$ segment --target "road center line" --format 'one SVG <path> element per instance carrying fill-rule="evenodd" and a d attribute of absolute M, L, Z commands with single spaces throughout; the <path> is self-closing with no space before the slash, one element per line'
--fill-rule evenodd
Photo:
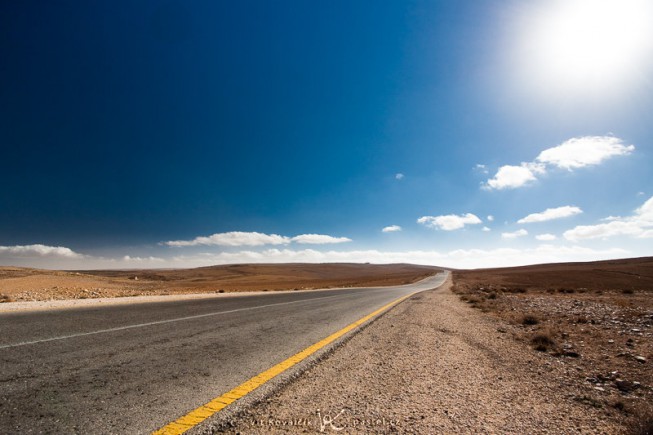
<path fill-rule="evenodd" d="M 342 294 L 329 296 L 310 298 L 301 300 L 276 303 L 244 308 L 202 314 L 171 319 L 143 323 L 117 327 L 94 331 L 79 333 L 37 340 L 4 345 L 0 345 L 0 349 L 4 349 L 23 346 L 68 339 L 87 336 L 120 331 L 150 326 L 158 325 L 221 315 L 244 311 L 253 310 L 277 306 L 294 304 L 334 298 L 343 296 Z M 355 293 L 349 293 L 344 296 L 357 295 Z"/>
<path fill-rule="evenodd" d="M 191 411 L 185 415 L 155 431 L 152 435 L 180 435 L 201 423 L 237 400 L 242 398 L 273 378 L 289 369 L 349 332 L 418 292 L 417 291 L 398 298 L 351 324 L 296 354 L 248 380 L 230 391 Z"/>

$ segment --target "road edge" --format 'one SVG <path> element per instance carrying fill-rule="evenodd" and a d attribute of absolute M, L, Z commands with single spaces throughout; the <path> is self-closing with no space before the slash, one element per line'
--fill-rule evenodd
<path fill-rule="evenodd" d="M 365 316 L 322 340 L 245 382 L 227 393 L 205 404 L 157 430 L 153 434 L 187 434 L 214 433 L 230 426 L 230 422 L 247 409 L 263 401 L 300 376 L 307 370 L 325 359 L 359 333 L 364 330 L 393 309 L 418 294 L 424 291 L 437 289 L 448 282 L 451 274 L 447 271 L 442 271 L 447 275 L 444 280 L 439 286 L 418 291 L 399 298 Z M 297 358 L 310 349 L 335 335 L 339 335 L 327 342 L 253 388 L 251 384 L 258 377 Z"/>

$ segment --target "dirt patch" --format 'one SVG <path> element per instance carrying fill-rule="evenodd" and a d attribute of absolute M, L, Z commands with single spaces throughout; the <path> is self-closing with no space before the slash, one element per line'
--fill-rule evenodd
<path fill-rule="evenodd" d="M 555 381 L 569 386 L 570 390 L 585 391 L 577 397 L 581 403 L 597 408 L 616 421 L 642 420 L 653 411 L 653 288 L 653 258 L 579 264 L 548 265 L 517 268 L 453 272 L 454 291 L 470 306 L 484 312 L 501 323 L 501 331 L 525 348 L 545 355 L 554 364 L 568 368 L 556 375 Z"/>
<path fill-rule="evenodd" d="M 252 265 L 232 265 L 173 270 L 142 270 L 56 271 L 9 267 L 0 267 L 0 302 L 101 298 L 156 295 L 236 292 L 249 291 L 302 290 L 320 288 L 386 286 L 406 284 L 414 282 L 436 273 L 439 269 L 431 267 L 404 264 L 384 265 L 356 264 L 256 264 Z"/>

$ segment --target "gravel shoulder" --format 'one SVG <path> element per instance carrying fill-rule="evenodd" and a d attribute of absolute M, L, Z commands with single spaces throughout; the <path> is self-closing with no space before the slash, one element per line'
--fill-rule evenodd
<path fill-rule="evenodd" d="M 501 321 L 471 308 L 450 291 L 450 277 L 446 284 L 437 289 L 415 295 L 385 314 L 319 363 L 309 368 L 294 381 L 284 386 L 274 394 L 223 425 L 220 431 L 230 433 L 327 433 L 343 427 L 342 433 L 623 433 L 617 411 L 599 409 L 582 399 L 586 393 L 556 380 L 571 368 L 549 356 L 524 346 L 503 331 Z"/>

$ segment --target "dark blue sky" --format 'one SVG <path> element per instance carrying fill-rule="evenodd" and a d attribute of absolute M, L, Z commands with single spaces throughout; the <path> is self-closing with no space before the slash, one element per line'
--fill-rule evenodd
<path fill-rule="evenodd" d="M 233 231 L 294 235 L 310 233 L 349 237 L 355 242 L 346 249 L 407 250 L 415 249 L 496 248 L 498 239 L 481 240 L 481 229 L 452 232 L 416 223 L 418 217 L 472 213 L 488 224 L 487 215 L 496 215 L 509 232 L 516 219 L 553 206 L 580 205 L 588 224 L 606 216 L 630 214 L 650 196 L 651 132 L 646 114 L 650 114 L 651 86 L 628 91 L 608 104 L 599 94 L 572 101 L 540 101 L 511 86 L 510 41 L 516 39 L 509 21 L 518 15 L 518 2 L 378 1 L 283 2 L 153 1 L 126 2 L 26 1 L 0 3 L 0 99 L 1 188 L 0 246 L 64 246 L 89 255 L 163 254 L 159 243 Z M 617 137 L 625 146 L 633 143 L 640 160 L 625 151 L 594 169 L 551 175 L 545 190 L 539 180 L 529 189 L 483 189 L 479 187 L 502 166 L 534 161 L 541 151 L 584 136 Z M 590 202 L 579 204 L 586 189 L 603 183 L 610 188 Z M 380 233 L 381 228 L 393 224 L 403 227 L 401 234 Z M 619 170 L 637 175 L 628 180 L 617 176 Z M 616 181 L 624 195 L 611 195 Z M 224 249 L 210 245 L 215 255 Z"/>

